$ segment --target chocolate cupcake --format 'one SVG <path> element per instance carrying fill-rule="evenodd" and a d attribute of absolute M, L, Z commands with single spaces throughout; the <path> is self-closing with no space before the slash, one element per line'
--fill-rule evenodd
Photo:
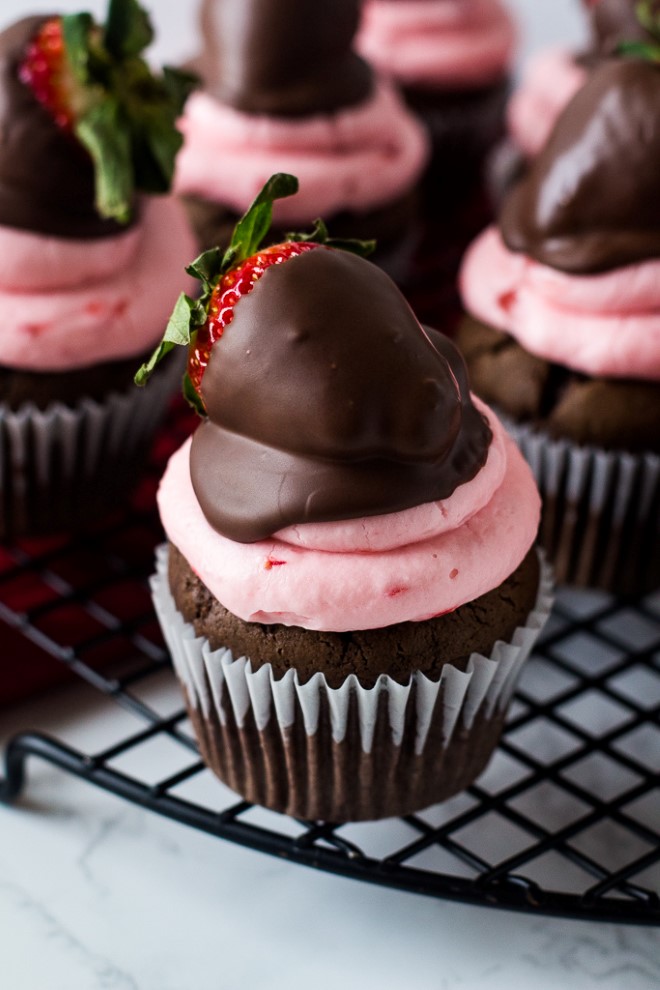
<path fill-rule="evenodd" d="M 181 207 L 171 198 L 141 195 L 168 191 L 180 137 L 174 128 L 189 82 L 170 70 L 161 78 L 153 75 L 139 54 L 152 35 L 145 13 L 131 0 L 114 0 L 105 26 L 95 26 L 88 14 L 24 18 L 0 34 L 0 308 L 0 539 L 63 528 L 93 519 L 126 495 L 144 460 L 151 437 L 174 385 L 175 369 L 160 377 L 152 396 L 136 395 L 131 381 L 137 356 L 152 349 L 168 318 L 181 265 L 194 242 Z"/>
<path fill-rule="evenodd" d="M 473 246 L 465 259 L 461 287 L 469 316 L 458 335 L 476 392 L 504 414 L 534 469 L 544 500 L 541 539 L 553 559 L 559 580 L 637 595 L 660 585 L 660 292 L 660 171 L 660 64 L 632 59 L 612 59 L 601 64 L 561 117 L 550 141 L 525 178 L 505 201 L 498 227 L 491 228 Z"/>
<path fill-rule="evenodd" d="M 308 3 L 298 0 L 205 0 L 201 10 L 205 50 L 195 66 L 205 81 L 205 90 L 192 95 L 181 123 L 186 142 L 178 162 L 175 188 L 186 200 L 203 247 L 227 242 L 233 228 L 271 172 L 292 171 L 300 177 L 300 193 L 276 207 L 274 240 L 281 239 L 285 230 L 304 228 L 322 214 L 336 237 L 378 238 L 377 261 L 399 278 L 405 278 L 419 231 L 417 186 L 429 153 L 425 133 L 390 84 L 377 76 L 351 49 L 359 15 L 359 0 L 328 0 L 311 11 Z"/>
<path fill-rule="evenodd" d="M 365 0 L 357 48 L 377 69 L 395 80 L 401 86 L 409 107 L 424 121 L 431 137 L 433 153 L 427 180 L 428 202 L 445 208 L 455 199 L 457 187 L 461 188 L 479 178 L 487 155 L 504 133 L 504 113 L 509 90 L 516 34 L 512 16 L 498 0 Z"/>
<path fill-rule="evenodd" d="M 533 548 L 540 503 L 528 467 L 490 410 L 470 397 L 464 366 L 455 348 L 441 333 L 421 326 L 391 279 L 365 259 L 322 242 L 294 240 L 260 251 L 268 207 L 262 197 L 225 254 L 207 255 L 193 267 L 205 283 L 201 305 L 182 297 L 163 348 L 192 339 L 186 389 L 204 416 L 195 434 L 170 460 L 157 497 L 169 547 L 160 554 L 153 590 L 156 608 L 179 675 L 203 758 L 219 777 L 247 799 L 303 818 L 345 821 L 400 815 L 442 800 L 470 784 L 487 763 L 499 736 L 517 675 L 548 612 L 548 577 Z M 279 176 L 263 196 L 276 195 Z"/>

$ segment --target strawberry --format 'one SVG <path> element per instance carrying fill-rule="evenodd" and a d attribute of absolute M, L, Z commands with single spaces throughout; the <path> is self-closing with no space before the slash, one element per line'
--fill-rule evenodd
<path fill-rule="evenodd" d="M 36 99 L 48 110 L 59 126 L 66 130 L 72 130 L 74 121 L 73 101 L 74 79 L 66 55 L 62 27 L 62 20 L 58 17 L 46 21 L 37 35 L 30 43 L 18 71 L 19 79 L 31 89 Z"/>
<path fill-rule="evenodd" d="M 267 269 L 274 265 L 279 265 L 296 256 L 320 246 L 317 243 L 290 241 L 266 248 L 253 255 L 221 277 L 212 292 L 208 308 L 207 320 L 197 332 L 194 344 L 191 344 L 188 363 L 188 374 L 195 389 L 199 394 L 203 375 L 209 360 L 211 348 L 220 338 L 233 319 L 235 306 L 242 297 L 250 293 Z"/>
<path fill-rule="evenodd" d="M 317 220 L 310 234 L 289 234 L 284 242 L 263 249 L 259 247 L 271 226 L 273 201 L 292 195 L 298 190 L 298 180 L 293 176 L 282 173 L 271 176 L 236 227 L 227 251 L 215 248 L 200 255 L 185 271 L 203 283 L 202 297 L 195 300 L 181 293 L 162 340 L 150 358 L 136 373 L 135 383 L 144 386 L 158 363 L 177 345 L 189 346 L 189 361 L 183 385 L 185 398 L 201 416 L 205 414 L 200 387 L 213 348 L 233 319 L 235 308 L 240 299 L 251 292 L 267 269 L 320 246 L 347 250 L 365 256 L 374 250 L 375 242 L 331 239 L 323 221 Z"/>
<path fill-rule="evenodd" d="M 135 192 L 159 193 L 168 191 L 173 177 L 175 156 L 182 143 L 182 136 L 176 129 L 175 124 L 195 80 L 187 74 L 166 67 L 160 77 L 154 74 L 141 54 L 154 37 L 148 16 L 136 0 L 109 0 L 106 24 L 97 26 L 90 14 L 63 15 L 46 19 L 28 46 L 18 67 L 18 78 L 48 111 L 57 125 L 74 136 L 87 151 L 94 165 L 97 213 L 125 224 L 130 220 Z"/>

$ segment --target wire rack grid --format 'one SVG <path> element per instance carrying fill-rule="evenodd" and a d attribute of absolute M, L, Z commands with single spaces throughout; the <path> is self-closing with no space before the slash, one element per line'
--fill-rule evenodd
<path fill-rule="evenodd" d="M 38 732 L 25 732 L 8 741 L 0 798 L 15 801 L 23 790 L 27 759 L 38 758 L 137 804 L 211 834 L 310 866 L 383 885 L 456 900 L 535 913 L 643 924 L 660 924 L 660 594 L 638 602 L 621 602 L 602 594 L 563 590 L 536 654 L 528 663 L 498 750 L 487 771 L 470 789 L 447 803 L 401 819 L 355 825 L 295 821 L 246 803 L 218 783 L 200 761 L 182 702 L 164 712 L 154 686 L 174 679 L 149 600 L 147 582 L 161 530 L 153 508 L 154 487 L 165 460 L 189 430 L 190 420 L 178 409 L 161 437 L 149 475 L 128 512 L 120 513 L 83 537 L 21 543 L 0 553 L 0 637 L 12 652 L 6 663 L 37 653 L 53 667 L 77 674 L 107 700 L 131 713 L 141 725 L 102 751 L 86 752 Z M 157 781 L 131 767 L 131 758 L 158 741 L 167 740 L 172 767 Z"/>

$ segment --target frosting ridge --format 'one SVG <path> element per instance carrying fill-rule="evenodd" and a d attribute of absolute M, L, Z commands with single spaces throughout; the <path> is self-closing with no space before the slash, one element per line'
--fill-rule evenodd
<path fill-rule="evenodd" d="M 509 251 L 496 228 L 490 227 L 476 240 L 466 254 L 460 276 L 462 297 L 468 312 L 489 325 L 511 334 L 531 353 L 588 375 L 660 381 L 660 259 L 644 262 L 597 275 L 570 275 L 540 264 L 533 259 Z"/>
<path fill-rule="evenodd" d="M 222 104 L 206 93 L 192 93 L 178 126 L 184 135 L 184 145 L 177 159 L 174 188 L 179 195 L 195 195 L 225 204 L 241 214 L 263 185 L 264 176 L 280 171 L 293 173 L 300 179 L 300 191 L 294 196 L 274 203 L 274 218 L 277 225 L 304 224 L 320 215 L 330 217 L 342 211 L 366 212 L 404 194 L 421 174 L 429 154 L 428 139 L 422 126 L 407 110 L 392 86 L 381 78 L 367 98 L 358 105 L 327 114 L 317 113 L 305 119 L 246 114 Z"/>
<path fill-rule="evenodd" d="M 367 0 L 363 8 L 362 21 L 356 44 L 367 60 L 383 73 L 391 75 L 404 84 L 419 85 L 450 89 L 486 86 L 501 80 L 511 63 L 516 36 L 515 26 L 510 15 L 498 0 Z"/>
<path fill-rule="evenodd" d="M 16 249 L 7 271 L 0 272 L 0 305 L 4 317 L 0 324 L 0 361 L 3 366 L 32 371 L 69 370 L 140 354 L 152 346 L 161 335 L 181 284 L 181 271 L 195 253 L 197 247 L 180 204 L 170 197 L 146 200 L 139 224 L 122 235 L 93 242 L 42 236 L 0 227 L 0 247 L 8 255 Z M 41 285 L 37 279 L 46 265 L 49 269 Z M 67 265 L 82 261 L 82 268 L 74 272 Z M 16 263 L 20 260 L 24 268 L 18 272 Z"/>

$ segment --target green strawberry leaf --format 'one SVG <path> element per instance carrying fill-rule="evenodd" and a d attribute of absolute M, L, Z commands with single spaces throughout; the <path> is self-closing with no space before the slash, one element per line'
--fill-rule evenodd
<path fill-rule="evenodd" d="M 660 45 L 655 45 L 649 43 L 634 41 L 628 42 L 621 42 L 618 47 L 617 51 L 619 55 L 649 62 L 660 62 Z"/>
<path fill-rule="evenodd" d="M 175 159 L 184 139 L 175 127 L 186 99 L 197 81 L 191 74 L 168 68 L 159 77 L 140 55 L 154 37 L 149 16 L 136 0 L 110 0 L 105 28 L 99 30 L 89 14 L 67 15 L 62 18 L 65 52 L 78 88 L 75 94 L 76 120 L 73 130 L 92 158 L 95 170 L 97 208 L 100 214 L 122 223 L 129 222 L 136 192 L 155 194 L 168 192 L 172 183 Z"/>
<path fill-rule="evenodd" d="M 182 380 L 182 392 L 185 400 L 198 415 L 202 418 L 206 416 L 206 411 L 201 398 L 194 386 L 187 371 L 186 371 Z"/>
<path fill-rule="evenodd" d="M 91 108 L 75 124 L 75 134 L 90 154 L 95 167 L 96 183 L 96 209 L 101 216 L 114 219 L 124 224 L 130 219 L 133 193 L 133 174 L 129 136 L 120 123 L 121 112 L 117 101 L 109 97 Z"/>
<path fill-rule="evenodd" d="M 93 20 L 90 14 L 82 13 L 81 14 L 65 15 L 61 18 L 62 34 L 68 62 L 76 80 L 83 86 L 87 84 L 89 77 L 90 45 L 90 33 L 93 26 Z"/>
<path fill-rule="evenodd" d="M 227 252 L 226 259 L 231 255 L 231 260 L 226 262 L 227 267 L 239 263 L 255 254 L 269 230 L 272 222 L 272 207 L 275 200 L 288 197 L 298 192 L 298 181 L 296 177 L 285 173 L 276 173 L 268 180 L 236 226 Z"/>
<path fill-rule="evenodd" d="M 134 0 L 110 0 L 103 38 L 104 45 L 108 52 L 116 59 L 139 55 L 153 41 L 154 33 L 148 13 Z"/>
<path fill-rule="evenodd" d="M 169 66 L 163 66 L 162 75 L 162 85 L 168 97 L 170 105 L 174 108 L 174 117 L 178 118 L 190 93 L 199 85 L 199 78 L 195 74 Z"/>
<path fill-rule="evenodd" d="M 327 244 L 329 237 L 329 232 L 326 224 L 321 218 L 317 218 L 314 222 L 313 229 L 309 232 L 292 232 L 286 233 L 285 241 L 310 242 L 322 244 Z"/>
<path fill-rule="evenodd" d="M 149 359 L 139 369 L 134 378 L 135 384 L 141 387 L 145 385 L 156 367 L 169 352 L 177 346 L 186 346 L 190 344 L 197 326 L 203 325 L 206 315 L 205 311 L 199 306 L 199 302 L 188 297 L 185 293 L 181 293 L 166 327 L 164 335 Z"/>
<path fill-rule="evenodd" d="M 376 249 L 376 240 L 363 240 L 347 238 L 334 238 L 330 237 L 327 227 L 322 219 L 318 218 L 314 222 L 314 227 L 310 233 L 287 233 L 285 238 L 286 242 L 309 242 L 327 246 L 352 253 L 364 258 L 369 257 Z"/>
<path fill-rule="evenodd" d="M 660 41 L 660 3 L 656 0 L 642 0 L 636 5 L 635 12 L 637 17 L 642 27 L 652 35 L 656 40 Z"/>
<path fill-rule="evenodd" d="M 202 282 L 205 294 L 212 292 L 224 270 L 223 265 L 224 253 L 221 248 L 217 247 L 208 250 L 199 255 L 185 270 L 189 274 L 193 277 Z"/>
<path fill-rule="evenodd" d="M 136 137 L 133 142 L 134 153 L 133 160 L 137 186 L 145 192 L 156 193 L 164 193 L 168 191 L 173 181 L 175 158 L 183 142 L 182 135 L 161 116 L 153 115 L 144 121 L 141 141 Z"/>

